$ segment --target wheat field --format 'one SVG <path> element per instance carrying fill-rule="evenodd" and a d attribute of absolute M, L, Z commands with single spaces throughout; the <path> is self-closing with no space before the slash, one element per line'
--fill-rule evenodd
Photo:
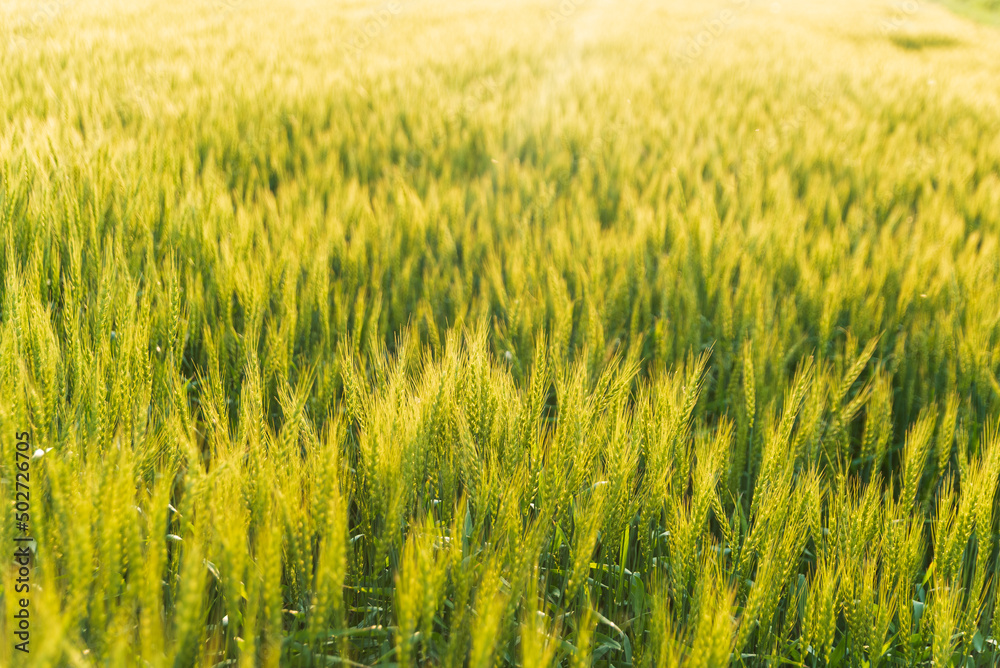
<path fill-rule="evenodd" d="M 1 570 L 0 666 L 268 666 L 996 666 L 1000 660 L 1000 506 L 1000 33 L 995 2 L 907 2 L 514 0 L 506 2 L 210 0 L 169 2 L 0 2 L 0 478 L 2 550 L 28 546 L 31 557 Z M 22 607 L 30 613 L 30 645 L 19 635 Z"/>

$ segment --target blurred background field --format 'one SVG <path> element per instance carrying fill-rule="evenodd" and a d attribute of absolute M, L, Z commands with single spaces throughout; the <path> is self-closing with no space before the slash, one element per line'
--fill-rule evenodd
<path fill-rule="evenodd" d="M 0 492 L 13 500 L 14 433 L 29 429 L 43 455 L 31 461 L 33 568 L 31 655 L 12 651 L 12 570 L 4 570 L 1 663 L 30 666 L 423 665 L 457 666 L 996 665 L 1000 632 L 997 488 L 1000 464 L 1000 36 L 990 2 L 613 2 L 602 0 L 483 2 L 52 2 L 0 2 Z M 13 546 L 13 511 L 0 520 L 0 543 Z"/>

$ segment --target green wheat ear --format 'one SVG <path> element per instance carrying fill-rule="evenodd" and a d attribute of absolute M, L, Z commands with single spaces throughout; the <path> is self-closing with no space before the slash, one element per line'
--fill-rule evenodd
<path fill-rule="evenodd" d="M 744 344 L 742 359 L 743 358 L 744 391 L 745 393 L 745 408 L 748 421 L 748 429 L 752 430 L 756 411 L 756 393 L 755 389 L 756 385 L 753 362 L 752 348 L 749 342 Z"/>

